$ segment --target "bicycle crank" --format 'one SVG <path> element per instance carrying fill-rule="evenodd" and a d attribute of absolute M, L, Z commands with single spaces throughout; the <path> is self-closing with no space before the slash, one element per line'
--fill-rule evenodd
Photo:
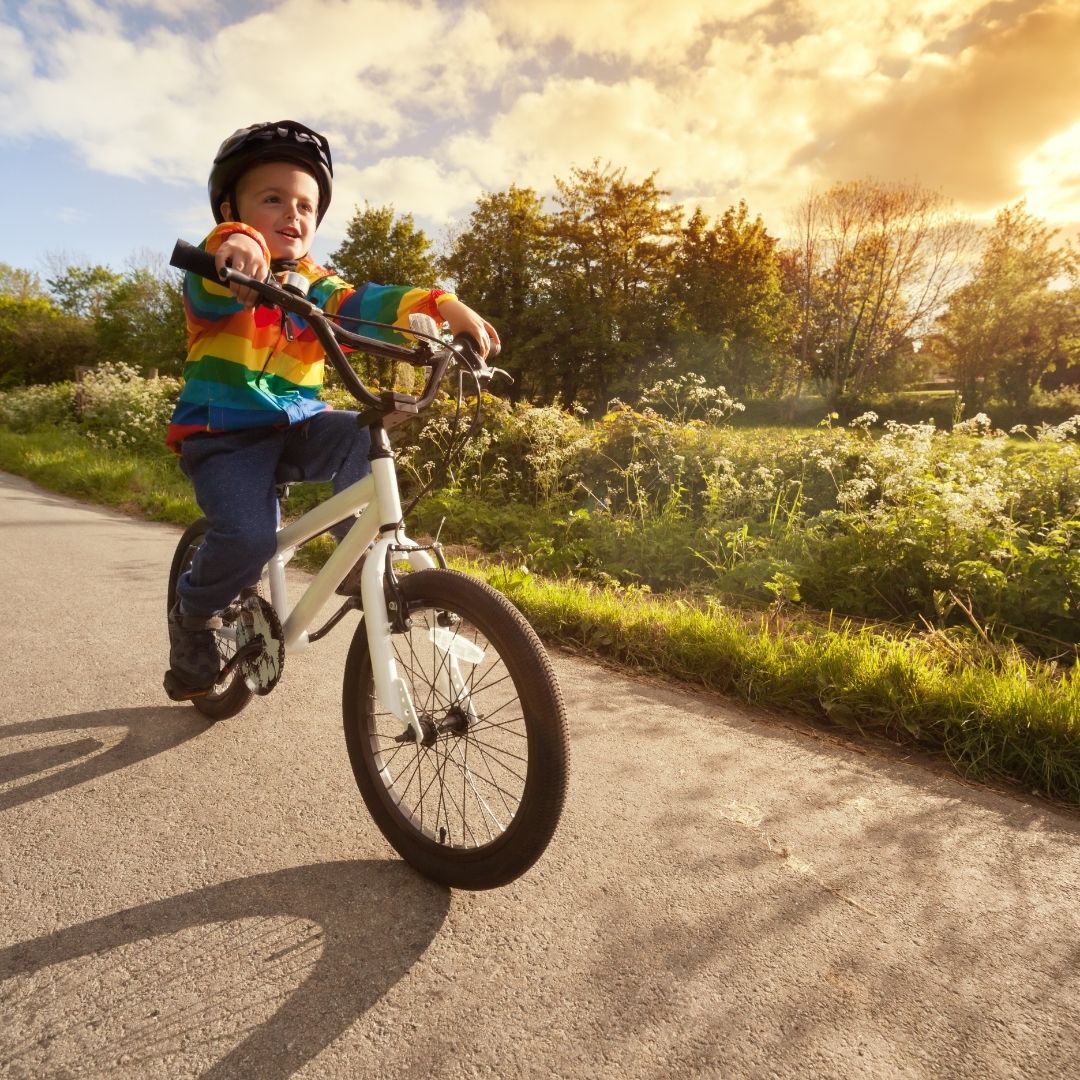
<path fill-rule="evenodd" d="M 285 662 L 284 634 L 280 621 L 272 605 L 259 595 L 246 597 L 240 604 L 240 613 L 235 625 L 236 632 L 237 652 L 230 660 L 227 666 L 230 670 L 239 666 L 248 688 L 258 695 L 266 695 L 275 687 L 280 679 Z"/>

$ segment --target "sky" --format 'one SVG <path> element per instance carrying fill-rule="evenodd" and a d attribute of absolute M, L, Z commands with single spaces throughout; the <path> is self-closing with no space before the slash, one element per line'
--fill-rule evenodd
<path fill-rule="evenodd" d="M 4 0 L 0 12 L 0 174 L 8 200 L 0 261 L 45 275 L 58 264 L 102 263 L 117 268 L 166 256 L 177 236 L 198 242 L 212 225 L 205 184 L 214 152 L 228 133 L 257 121 L 294 118 L 328 135 L 335 158 L 335 194 L 312 253 L 326 261 L 355 210 L 366 201 L 410 214 L 435 243 L 466 221 L 479 195 L 516 185 L 531 187 L 549 200 L 574 167 L 610 163 L 638 181 L 653 173 L 671 201 L 716 216 L 742 199 L 783 240 L 800 201 L 838 181 L 865 178 L 916 183 L 941 191 L 960 213 L 985 221 L 1017 199 L 1068 236 L 1080 229 L 1080 0 L 679 0 L 293 0 L 208 3 L 204 0 Z"/>

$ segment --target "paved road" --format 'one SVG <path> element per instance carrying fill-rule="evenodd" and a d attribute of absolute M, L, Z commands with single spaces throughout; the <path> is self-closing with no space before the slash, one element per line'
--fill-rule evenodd
<path fill-rule="evenodd" d="M 0 474 L 0 903 L 0 1076 L 5 1077 L 575 1077 L 1076 1077 L 1080 1035 L 1080 817 L 969 787 L 893 758 L 837 746 L 724 700 L 657 687 L 560 655 L 556 661 L 572 713 L 573 785 L 564 824 L 541 864 L 513 886 L 483 895 L 447 891 L 415 876 L 382 840 L 361 808 L 340 738 L 339 683 L 349 631 L 344 627 L 290 664 L 281 687 L 234 720 L 213 726 L 162 696 L 164 579 L 178 530 L 88 508 Z"/>

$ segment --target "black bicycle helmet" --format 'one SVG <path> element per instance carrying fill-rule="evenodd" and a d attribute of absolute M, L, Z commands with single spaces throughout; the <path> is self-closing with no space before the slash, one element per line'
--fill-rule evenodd
<path fill-rule="evenodd" d="M 285 160 L 294 161 L 310 170 L 316 178 L 320 194 L 317 212 L 317 226 L 321 221 L 331 201 L 333 182 L 332 162 L 328 141 L 324 136 L 295 121 L 285 120 L 257 124 L 237 130 L 222 143 L 214 159 L 208 183 L 208 192 L 215 221 L 221 223 L 224 219 L 220 208 L 226 199 L 235 210 L 235 186 L 242 174 L 255 164 L 267 161 Z"/>

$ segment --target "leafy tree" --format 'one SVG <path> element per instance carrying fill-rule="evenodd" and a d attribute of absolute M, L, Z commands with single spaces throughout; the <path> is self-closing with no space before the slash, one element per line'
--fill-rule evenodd
<path fill-rule="evenodd" d="M 357 209 L 347 227 L 345 240 L 330 256 L 332 264 L 347 281 L 359 285 L 370 281 L 381 284 L 413 285 L 418 287 L 433 286 L 437 279 L 437 267 L 430 243 L 422 230 L 417 229 L 411 213 L 395 218 L 394 206 L 373 207 L 366 201 L 363 209 Z M 404 375 L 393 362 L 371 356 L 355 356 L 366 377 L 381 386 L 402 385 L 402 378 L 411 385 L 414 374 Z M 328 369 L 328 382 L 332 385 L 336 379 L 332 371 Z"/>
<path fill-rule="evenodd" d="M 781 373 L 781 362 L 787 351 L 791 302 L 783 290 L 776 239 L 769 235 L 760 216 L 752 219 L 744 201 L 728 209 L 713 226 L 699 208 L 682 228 L 675 260 L 675 293 L 682 302 L 697 357 L 689 365 L 715 385 L 723 384 L 738 397 L 769 388 Z"/>
<path fill-rule="evenodd" d="M 144 371 L 156 369 L 163 373 L 178 373 L 183 365 L 185 354 L 186 327 L 183 303 L 181 279 L 173 273 L 157 274 L 149 267 L 137 267 L 127 272 L 119 279 L 106 297 L 94 322 L 101 359 L 124 362 Z"/>
<path fill-rule="evenodd" d="M 943 302 L 964 271 L 964 261 L 975 235 L 971 225 L 952 216 L 941 195 L 914 184 L 885 184 L 864 180 L 837 184 L 823 195 L 811 194 L 797 212 L 801 247 L 789 253 L 788 283 L 796 289 L 793 299 L 801 318 L 796 352 L 803 366 L 799 373 L 811 375 L 825 391 L 831 405 L 839 402 L 851 388 L 864 389 L 886 382 L 897 365 L 911 358 L 912 342 L 927 333 Z"/>
<path fill-rule="evenodd" d="M 547 300 L 547 277 L 551 243 L 542 201 L 531 188 L 510 187 L 507 191 L 482 195 L 470 217 L 467 228 L 452 240 L 449 252 L 440 262 L 442 271 L 471 304 L 496 327 L 504 344 L 498 361 L 516 380 L 508 392 L 512 400 L 543 398 L 550 401 L 558 388 L 546 358 L 558 329 Z"/>
<path fill-rule="evenodd" d="M 345 279 L 358 285 L 371 281 L 381 284 L 412 285 L 420 287 L 433 285 L 437 279 L 437 267 L 430 243 L 422 230 L 416 228 L 411 213 L 395 218 L 394 206 L 373 207 L 366 201 L 363 210 L 358 208 L 348 224 L 344 241 L 330 256 L 332 264 Z"/>
<path fill-rule="evenodd" d="M 1039 380 L 1055 366 L 1068 364 L 1077 349 L 1077 292 L 1059 287 L 1077 266 L 1071 249 L 1054 243 L 1056 231 L 1030 214 L 1022 202 L 1000 211 L 987 235 L 984 248 L 972 279 L 953 293 L 927 348 L 948 366 L 967 405 L 980 408 L 993 391 L 1013 405 L 1026 404 Z"/>
<path fill-rule="evenodd" d="M 38 274 L 32 271 L 13 267 L 6 263 L 0 261 L 0 296 L 21 301 L 36 299 L 47 299 L 47 294 Z"/>
<path fill-rule="evenodd" d="M 56 382 L 72 378 L 75 366 L 93 364 L 96 345 L 92 326 L 87 320 L 74 317 L 58 309 L 48 301 L 40 298 L 18 299 L 8 296 L 0 296 L 0 389 L 32 384 Z"/>
<path fill-rule="evenodd" d="M 595 410 L 602 409 L 613 394 L 635 397 L 651 380 L 673 335 L 677 306 L 671 287 L 675 242 L 681 219 L 681 210 L 662 205 L 668 193 L 656 186 L 654 173 L 639 184 L 626 179 L 626 169 L 602 168 L 596 160 L 590 168 L 575 168 L 569 181 L 556 180 L 558 209 L 551 217 L 551 298 L 566 330 L 552 345 L 551 360 L 559 375 L 562 398 L 568 404 L 580 397 Z"/>
<path fill-rule="evenodd" d="M 111 292 L 121 282 L 121 275 L 102 265 L 88 266 L 70 265 L 54 273 L 47 281 L 51 294 L 57 305 L 66 313 L 73 316 L 94 319 L 101 313 Z"/>

